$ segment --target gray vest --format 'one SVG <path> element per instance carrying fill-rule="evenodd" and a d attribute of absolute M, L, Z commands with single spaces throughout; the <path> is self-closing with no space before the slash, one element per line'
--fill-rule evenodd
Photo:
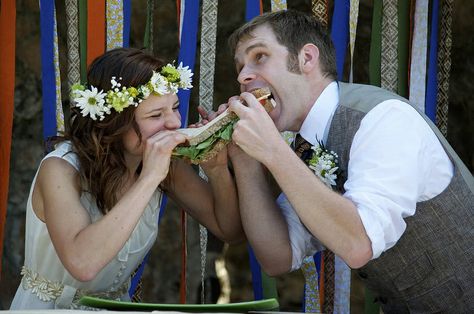
<path fill-rule="evenodd" d="M 474 248 L 474 180 L 472 175 L 438 130 L 424 114 L 420 113 L 434 131 L 455 166 L 454 176 L 450 184 L 442 193 L 430 200 L 417 203 L 415 215 L 404 219 L 408 227 L 396 245 L 358 270 L 359 276 L 373 292 L 385 313 L 474 313 Z M 341 172 L 338 178 L 337 190 L 344 192 L 343 184 L 347 179 L 347 169 L 351 144 L 354 136 L 365 114 L 382 101 L 390 99 L 398 99 L 408 104 L 408 100 L 379 88 L 365 85 L 349 84 L 339 82 L 340 103 L 331 122 L 326 147 L 338 153 Z"/>

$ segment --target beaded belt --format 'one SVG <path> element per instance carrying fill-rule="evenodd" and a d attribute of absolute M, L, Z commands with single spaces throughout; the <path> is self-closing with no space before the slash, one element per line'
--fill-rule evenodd
<path fill-rule="evenodd" d="M 21 270 L 22 280 L 22 286 L 25 290 L 29 290 L 38 297 L 41 301 L 48 302 L 53 301 L 61 297 L 66 290 L 75 292 L 72 299 L 72 304 L 78 304 L 78 300 L 85 295 L 109 299 L 119 299 L 128 292 L 128 282 L 125 283 L 115 291 L 101 292 L 92 292 L 81 289 L 76 289 L 72 287 L 64 285 L 58 282 L 55 282 L 43 277 L 34 271 L 23 266 Z"/>

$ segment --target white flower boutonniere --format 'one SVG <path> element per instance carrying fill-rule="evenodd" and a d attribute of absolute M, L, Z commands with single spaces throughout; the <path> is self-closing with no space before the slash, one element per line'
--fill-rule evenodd
<path fill-rule="evenodd" d="M 313 154 L 311 158 L 308 162 L 309 168 L 313 170 L 318 177 L 329 187 L 336 185 L 337 174 L 336 172 L 338 169 L 338 155 L 334 152 L 329 150 L 324 147 L 323 143 L 318 141 L 316 145 L 312 146 Z"/>

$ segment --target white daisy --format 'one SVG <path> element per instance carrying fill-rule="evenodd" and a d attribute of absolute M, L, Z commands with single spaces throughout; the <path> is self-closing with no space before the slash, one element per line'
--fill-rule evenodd
<path fill-rule="evenodd" d="M 154 72 L 150 82 L 154 92 L 160 95 L 164 95 L 169 93 L 168 84 L 168 82 L 165 77 L 164 77 L 160 74 L 156 72 Z"/>
<path fill-rule="evenodd" d="M 193 74 L 190 69 L 189 71 L 189 66 L 183 67 L 183 63 L 181 61 L 177 69 L 180 75 L 180 87 L 184 89 L 187 89 L 192 88 L 192 78 Z"/>
<path fill-rule="evenodd" d="M 96 120 L 98 116 L 102 120 L 105 112 L 110 112 L 106 106 L 104 106 L 105 102 L 105 98 L 106 94 L 102 90 L 99 92 L 97 88 L 91 85 L 91 89 L 87 89 L 83 91 L 76 91 L 77 96 L 75 99 L 75 106 L 81 109 L 81 113 L 84 117 L 88 115 L 94 120 Z"/>

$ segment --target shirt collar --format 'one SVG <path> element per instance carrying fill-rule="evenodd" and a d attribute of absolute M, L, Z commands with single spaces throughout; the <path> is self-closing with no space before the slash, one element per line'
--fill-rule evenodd
<path fill-rule="evenodd" d="M 325 141 L 327 135 L 325 131 L 329 124 L 339 102 L 339 96 L 338 85 L 336 81 L 333 81 L 324 89 L 313 105 L 310 111 L 303 122 L 303 123 L 299 132 L 303 138 L 313 145 L 316 145 L 316 139 Z"/>

